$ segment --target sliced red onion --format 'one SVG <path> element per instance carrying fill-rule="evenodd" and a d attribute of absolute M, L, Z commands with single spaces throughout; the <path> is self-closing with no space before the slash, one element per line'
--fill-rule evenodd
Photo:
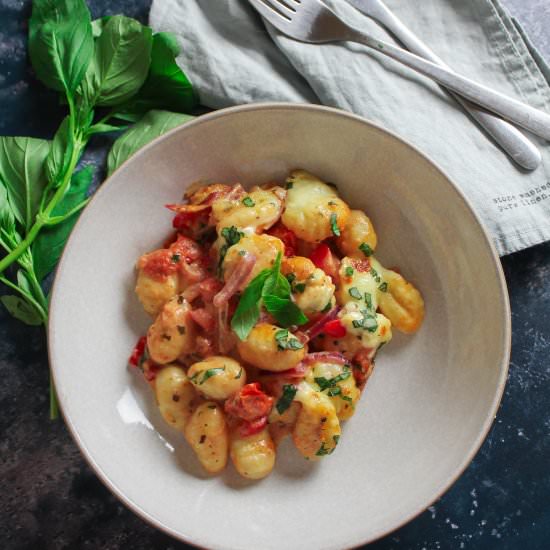
<path fill-rule="evenodd" d="M 338 364 L 345 364 L 349 362 L 347 360 L 341 353 L 332 351 L 328 351 L 326 352 L 316 352 L 307 354 L 300 364 L 306 365 L 306 366 L 319 361 L 323 361 Z"/>
<path fill-rule="evenodd" d="M 194 283 L 186 288 L 183 292 L 183 298 L 190 303 L 194 301 L 201 293 L 200 287 L 200 283 Z"/>
<path fill-rule="evenodd" d="M 234 346 L 234 338 L 228 323 L 228 315 L 229 305 L 227 301 L 218 308 L 217 331 L 217 336 L 218 352 L 224 354 L 231 350 Z"/>
<path fill-rule="evenodd" d="M 338 306 L 337 305 L 317 320 L 311 327 L 307 329 L 304 333 L 307 337 L 309 341 L 322 332 L 324 325 L 328 322 L 336 318 L 341 308 Z"/>
<path fill-rule="evenodd" d="M 224 287 L 214 296 L 213 301 L 214 306 L 218 308 L 227 303 L 230 299 L 241 287 L 251 273 L 256 262 L 256 255 L 246 253 L 240 260 L 235 269 L 234 269 Z"/>

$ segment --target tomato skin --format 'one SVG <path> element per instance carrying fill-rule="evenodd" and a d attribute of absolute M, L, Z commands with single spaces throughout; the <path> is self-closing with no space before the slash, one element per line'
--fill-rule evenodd
<path fill-rule="evenodd" d="M 296 255 L 297 239 L 295 233 L 286 227 L 283 223 L 279 221 L 279 222 L 269 229 L 267 233 L 273 236 L 279 238 L 283 242 L 284 246 L 284 256 L 292 256 Z"/>
<path fill-rule="evenodd" d="M 322 332 L 332 337 L 337 338 L 341 338 L 347 335 L 347 330 L 338 318 L 333 320 L 329 321 L 323 326 Z"/>
<path fill-rule="evenodd" d="M 147 340 L 145 336 L 141 336 L 138 340 L 133 350 L 128 362 L 132 367 L 137 367 L 145 351 L 146 343 Z"/>
<path fill-rule="evenodd" d="M 309 259 L 313 262 L 315 266 L 321 269 L 332 278 L 333 282 L 337 282 L 338 278 L 338 273 L 340 262 L 336 256 L 332 252 L 328 245 L 324 243 L 320 243 L 310 254 Z"/>
<path fill-rule="evenodd" d="M 263 392 L 260 388 L 260 384 L 256 382 L 247 384 L 241 388 L 239 392 L 225 402 L 224 408 L 227 413 L 248 422 L 252 422 L 268 415 L 272 408 L 274 399 Z"/>
<path fill-rule="evenodd" d="M 239 427 L 239 432 L 242 437 L 246 437 L 251 436 L 258 433 L 264 429 L 267 424 L 267 415 L 253 421 L 242 421 Z"/>

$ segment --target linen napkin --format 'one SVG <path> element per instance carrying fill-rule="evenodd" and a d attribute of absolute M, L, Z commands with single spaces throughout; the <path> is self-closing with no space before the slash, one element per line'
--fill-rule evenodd
<path fill-rule="evenodd" d="M 518 168 L 470 118 L 458 104 L 432 81 L 362 45 L 347 43 L 316 45 L 299 43 L 282 35 L 261 19 L 245 0 L 153 0 L 149 22 L 156 31 L 170 31 L 178 35 L 182 51 L 178 61 L 195 86 L 204 105 L 214 108 L 253 102 L 274 101 L 322 103 L 361 115 L 402 136 L 436 161 L 461 188 L 487 226 L 501 256 L 550 239 L 550 143 L 529 135 L 542 151 L 543 163 L 536 171 L 529 173 Z M 425 0 L 418 2 L 386 0 L 386 4 L 445 61 L 459 72 L 504 93 L 550 113 L 550 69 L 519 27 L 497 0 Z M 344 19 L 382 39 L 393 41 L 386 31 L 342 0 L 326 0 Z"/>

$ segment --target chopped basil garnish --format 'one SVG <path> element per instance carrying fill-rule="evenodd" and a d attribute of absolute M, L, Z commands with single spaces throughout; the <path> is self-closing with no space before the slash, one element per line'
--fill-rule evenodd
<path fill-rule="evenodd" d="M 219 253 L 219 260 L 217 268 L 219 278 L 221 279 L 223 262 L 225 258 L 228 249 L 235 244 L 237 244 L 244 235 L 244 233 L 240 231 L 234 226 L 222 228 L 221 235 L 226 241 L 220 248 Z"/>
<path fill-rule="evenodd" d="M 375 269 L 371 267 L 370 272 L 372 276 L 377 283 L 380 283 L 381 279 L 378 273 Z"/>
<path fill-rule="evenodd" d="M 348 291 L 349 294 L 352 298 L 360 300 L 362 299 L 362 297 L 361 293 L 357 287 L 350 287 Z"/>
<path fill-rule="evenodd" d="M 383 283 L 379 285 L 378 289 L 383 292 L 387 292 L 388 288 L 388 286 L 387 282 L 383 282 Z"/>
<path fill-rule="evenodd" d="M 347 266 L 345 269 L 345 274 L 348 278 L 349 277 L 353 276 L 354 272 L 354 268 L 350 266 Z"/>
<path fill-rule="evenodd" d="M 362 251 L 365 256 L 368 257 L 372 256 L 374 252 L 372 248 L 366 243 L 361 243 L 358 248 Z"/>
<path fill-rule="evenodd" d="M 278 329 L 275 334 L 275 339 L 279 350 L 298 350 L 303 348 L 303 343 L 299 340 L 290 334 L 287 329 Z"/>
<path fill-rule="evenodd" d="M 365 302 L 368 308 L 371 309 L 372 309 L 373 306 L 372 301 L 372 296 L 370 293 L 366 292 L 365 293 Z"/>
<path fill-rule="evenodd" d="M 286 185 L 286 189 L 289 190 L 293 188 L 294 182 L 291 180 L 287 180 Z"/>
<path fill-rule="evenodd" d="M 333 440 L 336 445 L 337 445 L 339 441 L 340 435 L 336 435 L 338 434 L 334 435 L 333 436 Z"/>
<path fill-rule="evenodd" d="M 290 406 L 297 392 L 297 388 L 294 385 L 286 384 L 283 387 L 283 391 L 282 395 L 279 399 L 276 404 L 276 408 L 279 414 L 283 414 Z"/>
<path fill-rule="evenodd" d="M 289 283 L 291 283 L 296 279 L 296 275 L 293 273 L 288 273 L 286 276 L 287 279 Z"/>
<path fill-rule="evenodd" d="M 242 375 L 243 371 L 243 370 L 242 366 L 239 371 L 238 375 L 235 376 L 235 379 L 240 379 Z"/>
<path fill-rule="evenodd" d="M 225 365 L 224 367 L 212 368 L 205 371 L 204 372 L 201 380 L 198 385 L 200 385 L 204 384 L 207 380 L 213 376 L 220 374 L 221 372 L 225 371 Z"/>
<path fill-rule="evenodd" d="M 331 310 L 332 306 L 332 301 L 330 300 L 325 307 L 320 311 L 323 313 L 325 313 Z"/>
<path fill-rule="evenodd" d="M 178 254 L 173 254 L 171 258 L 172 263 L 178 263 L 180 260 L 181 256 Z"/>
<path fill-rule="evenodd" d="M 370 332 L 376 332 L 378 327 L 378 323 L 376 317 L 372 312 L 367 309 L 361 310 L 363 316 L 361 319 L 352 321 L 353 328 L 361 328 Z"/>
<path fill-rule="evenodd" d="M 337 215 L 336 213 L 332 213 L 330 217 L 330 222 L 331 228 L 333 235 L 337 237 L 341 235 L 341 232 L 338 226 L 337 221 Z"/>
<path fill-rule="evenodd" d="M 328 389 L 331 390 L 339 390 L 341 389 L 336 387 L 338 382 L 348 379 L 351 375 L 349 368 L 345 368 L 345 370 L 340 374 L 330 379 L 323 377 L 315 377 L 314 379 L 315 383 L 319 386 L 321 392 Z M 339 391 L 333 394 L 329 393 L 329 395 L 338 395 Z"/>
<path fill-rule="evenodd" d="M 255 202 L 253 200 L 250 196 L 246 196 L 242 201 L 243 204 L 248 207 L 252 207 L 255 206 Z"/>

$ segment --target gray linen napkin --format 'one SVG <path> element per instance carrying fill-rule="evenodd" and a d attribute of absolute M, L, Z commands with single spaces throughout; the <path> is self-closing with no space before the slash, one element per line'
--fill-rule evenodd
<path fill-rule="evenodd" d="M 529 174 L 517 168 L 449 96 L 434 83 L 392 60 L 357 44 L 343 43 L 316 45 L 298 43 L 281 35 L 263 22 L 245 0 L 153 0 L 149 22 L 156 31 L 172 31 L 178 35 L 183 50 L 178 60 L 194 84 L 204 105 L 215 108 L 251 102 L 280 101 L 322 103 L 362 115 L 410 141 L 437 162 L 461 188 L 487 226 L 501 256 L 550 239 L 550 144 L 531 135 L 543 153 L 543 165 Z M 550 113 L 550 69 L 497 0 L 424 0 L 420 2 L 387 0 L 387 5 L 442 58 L 458 71 L 489 86 Z M 352 8 L 343 0 L 326 0 L 344 18 L 383 39 L 392 40 L 384 30 Z"/>

